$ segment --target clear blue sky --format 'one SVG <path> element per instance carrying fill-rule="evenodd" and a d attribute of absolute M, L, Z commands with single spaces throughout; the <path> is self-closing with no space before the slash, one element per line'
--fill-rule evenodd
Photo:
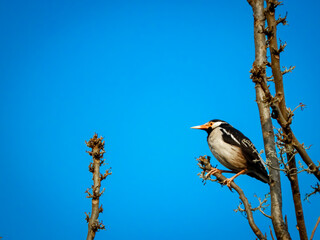
<path fill-rule="evenodd" d="M 84 212 L 90 212 L 91 202 L 84 193 L 91 184 L 91 175 L 88 171 L 89 157 L 85 143 L 96 132 L 106 140 L 106 160 L 114 173 L 102 184 L 107 189 L 102 198 L 104 212 L 100 217 L 108 229 L 97 234 L 97 239 L 167 239 L 184 240 L 204 238 L 213 239 L 255 239 L 246 220 L 240 213 L 233 213 L 239 202 L 238 195 L 215 183 L 203 184 L 197 175 L 199 171 L 194 157 L 211 154 L 206 142 L 206 133 L 189 128 L 215 118 L 224 119 L 245 133 L 260 151 L 263 147 L 254 87 L 248 75 L 254 58 L 252 10 L 246 1 L 147 1 L 61 1 L 29 1 L 3 0 L 0 4 L 0 37 L 1 121 L 1 173 L 0 235 L 5 239 L 85 239 L 87 231 Z M 293 128 L 298 138 L 307 145 L 314 145 L 309 152 L 314 161 L 319 160 L 319 60 L 320 50 L 318 46 L 320 22 L 318 1 L 303 5 L 300 1 L 286 1 L 280 10 L 283 15 L 288 11 L 289 26 L 280 28 L 279 37 L 288 44 L 280 63 L 284 66 L 296 65 L 296 70 L 285 78 L 286 97 L 289 108 L 293 108 L 302 102 L 308 106 L 305 110 L 296 112 Z M 252 195 L 262 196 L 268 192 L 268 186 L 245 175 L 235 181 L 245 192 L 255 207 L 258 202 Z M 288 215 L 289 227 L 294 239 L 298 237 L 287 178 L 283 177 L 284 213 Z M 310 203 L 303 202 L 309 236 L 320 212 L 319 196 L 313 196 Z M 301 174 L 302 198 L 315 182 L 315 178 L 306 174 Z M 256 222 L 263 232 L 269 232 L 270 221 L 256 213 Z M 320 238 L 320 228 L 315 238 Z"/>

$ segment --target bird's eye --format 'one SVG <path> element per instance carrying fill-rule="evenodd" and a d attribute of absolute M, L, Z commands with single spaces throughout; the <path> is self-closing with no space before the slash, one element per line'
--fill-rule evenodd
<path fill-rule="evenodd" d="M 212 127 L 213 123 L 211 122 L 209 122 L 209 127 Z"/>

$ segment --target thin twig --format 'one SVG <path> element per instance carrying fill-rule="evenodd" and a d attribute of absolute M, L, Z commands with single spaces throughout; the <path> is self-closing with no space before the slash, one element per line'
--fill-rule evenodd
<path fill-rule="evenodd" d="M 300 104 L 293 110 L 291 111 L 294 112 L 299 108 L 302 110 L 300 111 L 304 110 L 305 107 L 306 109 L 306 105 L 302 103 L 298 103 Z"/>
<path fill-rule="evenodd" d="M 311 234 L 310 240 L 313 240 L 314 235 L 317 228 L 320 222 L 320 217 L 318 217 L 318 219 L 314 228 Z"/>
<path fill-rule="evenodd" d="M 296 66 L 290 66 L 288 70 L 285 66 L 284 69 L 285 70 L 281 71 L 282 75 L 284 75 L 288 73 L 290 73 L 294 70 Z"/>
<path fill-rule="evenodd" d="M 275 240 L 273 234 L 271 226 L 269 226 L 270 230 L 270 233 L 272 240 Z"/>
<path fill-rule="evenodd" d="M 259 210 L 264 216 L 269 218 L 272 219 L 272 217 L 264 212 L 263 210 L 269 206 L 269 204 L 265 205 L 264 204 L 268 201 L 269 195 L 266 195 L 264 199 L 264 200 L 261 201 L 261 198 L 260 198 L 255 195 L 255 198 L 256 196 L 259 202 L 259 206 L 258 206 L 255 208 L 250 209 L 253 211 Z"/>
<path fill-rule="evenodd" d="M 318 182 L 314 187 L 312 185 L 311 188 L 315 190 L 314 191 L 308 194 L 307 193 L 305 197 L 304 200 L 308 200 L 309 202 L 309 197 L 317 193 L 320 193 L 320 186 Z"/>

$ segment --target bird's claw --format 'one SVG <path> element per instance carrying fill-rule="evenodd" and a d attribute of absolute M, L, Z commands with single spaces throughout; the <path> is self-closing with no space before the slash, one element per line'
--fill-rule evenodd
<path fill-rule="evenodd" d="M 220 173 L 221 175 L 222 171 L 216 168 L 212 168 L 205 176 L 205 180 L 206 179 L 210 178 L 210 176 L 216 173 Z"/>
<path fill-rule="evenodd" d="M 230 190 L 232 192 L 231 184 L 233 181 L 233 179 L 229 178 L 228 178 L 224 180 L 223 183 L 224 185 L 228 185 L 227 186 Z"/>

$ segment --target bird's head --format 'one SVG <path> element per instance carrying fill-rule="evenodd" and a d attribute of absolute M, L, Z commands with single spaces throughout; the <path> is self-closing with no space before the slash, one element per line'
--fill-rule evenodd
<path fill-rule="evenodd" d="M 202 125 L 192 127 L 190 128 L 204 130 L 208 133 L 209 133 L 214 129 L 219 126 L 223 124 L 229 124 L 226 122 L 221 120 L 216 119 L 212 120 Z"/>

